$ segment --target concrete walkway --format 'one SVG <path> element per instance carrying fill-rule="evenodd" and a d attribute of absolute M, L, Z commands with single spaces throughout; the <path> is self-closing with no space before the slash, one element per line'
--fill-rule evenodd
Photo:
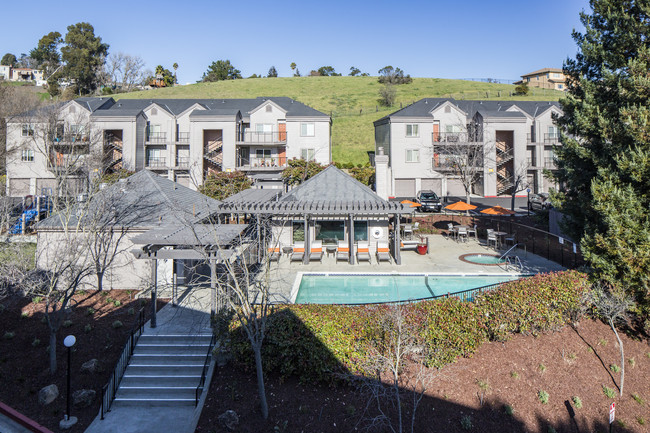
<path fill-rule="evenodd" d="M 193 429 L 195 419 L 200 415 L 201 403 L 197 409 L 193 406 L 172 407 L 174 406 L 151 404 L 129 406 L 122 404 L 114 404 L 103 420 L 98 416 L 87 429 L 85 433 L 150 433 L 167 432 L 190 433 Z M 189 336 L 210 333 L 210 294 L 209 289 L 187 289 L 179 296 L 178 307 L 173 307 L 170 302 L 157 313 L 157 327 L 153 330 L 148 321 L 143 335 L 175 335 L 184 334 Z"/>

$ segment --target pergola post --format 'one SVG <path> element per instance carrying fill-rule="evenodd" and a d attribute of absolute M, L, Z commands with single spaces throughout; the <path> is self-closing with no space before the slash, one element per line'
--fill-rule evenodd
<path fill-rule="evenodd" d="M 394 257 L 396 265 L 401 265 L 401 241 L 400 218 L 400 214 L 395 214 L 395 232 L 394 236 L 395 246 L 394 250 L 395 252 L 395 257 Z"/>
<path fill-rule="evenodd" d="M 157 267 L 157 259 L 153 258 L 151 261 L 151 276 L 152 282 L 151 299 L 152 309 L 150 325 L 151 328 L 157 328 Z"/>
<path fill-rule="evenodd" d="M 355 261 L 354 259 L 355 255 L 354 248 L 354 219 L 353 214 L 349 214 L 349 222 L 348 227 L 349 231 L 348 235 L 349 245 L 349 264 L 354 265 Z"/>
<path fill-rule="evenodd" d="M 256 247 L 257 255 L 257 263 L 261 262 L 262 254 L 262 246 L 261 234 L 260 219 L 259 214 L 256 214 L 255 217 L 256 224 L 257 238 L 257 249 Z"/>
<path fill-rule="evenodd" d="M 211 301 L 211 323 L 214 323 L 213 320 L 216 314 L 216 260 L 213 253 L 210 253 L 209 257 L 210 269 L 210 273 Z"/>
<path fill-rule="evenodd" d="M 304 225 L 305 251 L 303 257 L 303 264 L 306 264 L 305 265 L 309 263 L 310 247 L 310 243 L 309 222 L 309 216 L 305 213 L 304 220 Z"/>

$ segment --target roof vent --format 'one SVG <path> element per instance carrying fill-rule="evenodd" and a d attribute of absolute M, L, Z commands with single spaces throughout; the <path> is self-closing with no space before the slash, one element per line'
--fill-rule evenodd
<path fill-rule="evenodd" d="M 425 104 L 428 104 L 428 100 L 426 98 L 425 100 Z"/>

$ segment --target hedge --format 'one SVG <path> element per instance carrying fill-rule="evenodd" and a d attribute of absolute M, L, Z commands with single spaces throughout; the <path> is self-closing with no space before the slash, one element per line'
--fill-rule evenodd
<path fill-rule="evenodd" d="M 463 302 L 454 297 L 402 305 L 407 325 L 415 337 L 416 343 L 426 348 L 428 366 L 441 367 L 461 357 L 470 357 L 485 341 L 504 341 L 515 333 L 533 334 L 555 330 L 578 318 L 581 296 L 588 286 L 587 275 L 574 271 L 538 275 L 502 284 L 498 289 L 477 296 L 474 302 Z M 370 354 L 379 346 L 373 342 L 383 340 L 385 330 L 380 324 L 391 306 L 289 305 L 280 308 L 269 317 L 268 330 L 263 346 L 262 355 L 265 371 L 276 371 L 283 377 L 296 375 L 304 382 L 334 382 L 340 373 L 370 374 Z M 253 368 L 253 356 L 246 336 L 233 320 L 231 324 L 231 348 L 236 363 L 245 368 Z"/>

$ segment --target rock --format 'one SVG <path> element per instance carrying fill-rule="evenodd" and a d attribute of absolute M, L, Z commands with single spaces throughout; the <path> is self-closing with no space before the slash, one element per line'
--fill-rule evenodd
<path fill-rule="evenodd" d="M 41 389 L 38 393 L 38 400 L 41 405 L 47 405 L 54 401 L 58 397 L 59 393 L 58 388 L 55 384 L 51 384 Z"/>
<path fill-rule="evenodd" d="M 239 418 L 236 412 L 232 410 L 227 410 L 227 411 L 218 416 L 218 422 L 229 430 L 234 431 L 239 422 Z"/>
<path fill-rule="evenodd" d="M 96 391 L 89 389 L 76 390 L 72 395 L 72 403 L 75 408 L 83 408 L 87 407 L 91 405 L 96 395 Z"/>
<path fill-rule="evenodd" d="M 82 364 L 81 368 L 81 372 L 91 373 L 92 374 L 104 371 L 103 367 L 99 360 L 95 359 L 92 359 Z"/>

